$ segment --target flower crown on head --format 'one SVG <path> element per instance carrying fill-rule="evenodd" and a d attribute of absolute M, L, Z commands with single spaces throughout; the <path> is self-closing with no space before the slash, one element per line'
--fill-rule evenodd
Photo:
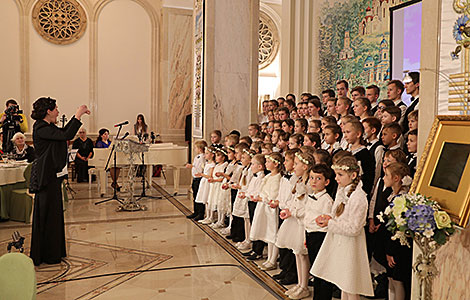
<path fill-rule="evenodd" d="M 352 171 L 358 170 L 359 168 L 359 166 L 354 166 L 338 165 L 332 165 L 331 169 L 332 168 L 334 170 Z"/>
<path fill-rule="evenodd" d="M 303 164 L 308 165 L 309 165 L 309 161 L 303 158 L 302 157 L 300 154 L 300 152 L 296 152 L 295 154 L 295 158 L 296 156 Z"/>
<path fill-rule="evenodd" d="M 218 151 L 225 155 L 226 157 L 228 155 L 226 151 L 222 148 L 217 148 L 216 152 L 217 151 Z"/>
<path fill-rule="evenodd" d="M 231 152 L 235 152 L 235 148 L 231 146 L 227 146 L 227 149 L 233 151 Z"/>
<path fill-rule="evenodd" d="M 209 148 L 210 147 L 205 147 L 206 150 L 213 154 L 217 153 L 216 152 L 216 151 Z"/>
<path fill-rule="evenodd" d="M 265 157 L 275 163 L 280 165 L 282 163 L 273 157 L 269 155 L 266 155 Z"/>
<path fill-rule="evenodd" d="M 252 153 L 251 154 L 249 150 L 245 149 L 243 149 L 243 153 L 248 154 L 252 159 L 254 156 Z"/>

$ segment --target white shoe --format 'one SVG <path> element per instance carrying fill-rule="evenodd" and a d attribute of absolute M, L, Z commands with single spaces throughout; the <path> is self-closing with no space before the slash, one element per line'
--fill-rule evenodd
<path fill-rule="evenodd" d="M 295 285 L 295 286 L 287 290 L 284 294 L 288 296 L 289 296 L 295 292 L 299 287 L 300 289 L 300 286 L 299 285 Z"/>
<path fill-rule="evenodd" d="M 214 229 L 218 229 L 223 227 L 224 225 L 220 223 L 215 223 L 210 226 Z"/>
<path fill-rule="evenodd" d="M 268 261 L 261 267 L 261 270 L 268 271 L 277 269 L 277 263 L 272 263 Z"/>
<path fill-rule="evenodd" d="M 238 248 L 240 246 L 242 242 L 237 242 L 234 246 Z"/>
<path fill-rule="evenodd" d="M 251 246 L 251 242 L 249 242 L 243 241 L 245 242 L 241 242 L 241 243 L 237 248 L 240 250 L 247 250 L 251 249 L 252 245 Z"/>
<path fill-rule="evenodd" d="M 300 287 L 299 288 L 295 290 L 292 294 L 289 295 L 289 298 L 292 299 L 297 300 L 305 298 L 310 296 L 310 291 L 308 288 L 304 288 Z"/>
<path fill-rule="evenodd" d="M 220 232 L 222 235 L 226 236 L 230 234 L 231 228 L 229 227 L 228 227 L 221 229 Z"/>
<path fill-rule="evenodd" d="M 204 224 L 211 224 L 212 222 L 212 220 L 210 219 L 204 219 L 204 221 L 203 219 L 201 223 Z"/>

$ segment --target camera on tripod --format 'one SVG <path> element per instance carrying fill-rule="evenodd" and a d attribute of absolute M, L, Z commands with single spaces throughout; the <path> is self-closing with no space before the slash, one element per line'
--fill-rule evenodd
<path fill-rule="evenodd" d="M 21 131 L 19 124 L 23 122 L 23 118 L 20 114 L 24 112 L 19 109 L 19 105 L 9 105 L 4 112 L 4 118 L 2 126 L 3 138 L 2 144 L 3 152 L 10 153 L 13 149 L 13 144 L 11 140 L 14 134 Z"/>
<path fill-rule="evenodd" d="M 19 105 L 11 105 L 4 111 L 6 117 L 4 123 L 3 121 L 4 124 L 10 122 L 14 123 L 19 122 L 20 124 L 23 120 L 21 115 L 18 115 L 23 113 L 23 111 L 19 109 Z"/>

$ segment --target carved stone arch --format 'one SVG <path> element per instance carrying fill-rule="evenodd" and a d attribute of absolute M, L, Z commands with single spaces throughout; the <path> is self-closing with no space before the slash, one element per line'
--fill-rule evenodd
<path fill-rule="evenodd" d="M 158 58 L 160 34 L 159 29 L 160 19 L 158 14 L 153 6 L 149 4 L 148 0 L 128 0 L 136 3 L 142 7 L 149 17 L 151 25 L 151 76 L 151 89 L 150 93 L 151 101 L 150 105 L 151 109 L 150 116 L 151 124 L 149 124 L 152 128 L 157 128 L 157 94 L 159 89 L 157 77 L 160 71 Z M 97 102 L 98 77 L 97 73 L 98 59 L 97 55 L 98 51 L 98 42 L 97 38 L 98 32 L 98 20 L 101 13 L 106 6 L 114 0 L 99 0 L 94 6 L 90 16 L 92 29 L 90 32 L 90 57 L 92 68 L 90 78 L 90 108 L 97 113 L 94 113 L 90 123 L 92 130 L 97 130 L 98 103 Z"/>
<path fill-rule="evenodd" d="M 153 28 L 156 29 L 158 24 L 159 24 L 159 17 L 155 10 L 147 1 L 143 0 L 128 0 L 131 1 L 135 2 L 138 4 L 146 11 L 149 16 Z M 114 0 L 101 0 L 96 3 L 94 10 L 93 8 L 93 22 L 97 22 L 100 14 L 105 6 L 113 1 Z"/>

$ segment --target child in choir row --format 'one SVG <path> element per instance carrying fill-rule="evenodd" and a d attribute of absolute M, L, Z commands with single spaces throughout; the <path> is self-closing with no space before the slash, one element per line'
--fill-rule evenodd
<path fill-rule="evenodd" d="M 392 240 L 390 232 L 387 232 L 386 239 L 382 241 L 385 245 L 387 265 L 386 266 L 389 279 L 389 300 L 401 300 L 410 299 L 411 289 L 412 252 L 412 248 L 403 245 L 397 240 Z M 406 164 L 397 162 L 389 164 L 385 169 L 384 184 L 386 188 L 391 188 L 392 192 L 388 199 L 388 203 L 391 203 L 395 198 L 407 193 L 411 184 L 411 179 L 409 176 L 409 169 Z M 409 243 L 412 244 L 411 238 Z"/>
<path fill-rule="evenodd" d="M 330 179 L 333 175 L 331 168 L 324 164 L 315 164 L 309 170 L 309 182 L 313 193 L 308 195 L 305 207 L 305 215 L 304 220 L 306 240 L 306 247 L 307 247 L 310 266 L 312 266 L 315 261 L 324 239 L 326 235 L 327 227 L 320 227 L 315 221 L 319 216 L 329 214 L 333 204 L 333 200 L 325 188 L 330 184 Z M 329 283 L 318 277 L 314 277 L 314 291 L 313 299 L 331 299 Z"/>
<path fill-rule="evenodd" d="M 196 141 L 194 146 L 196 155 L 194 159 L 192 164 L 187 164 L 186 167 L 191 169 L 191 173 L 193 178 L 191 187 L 193 192 L 193 204 L 194 210 L 193 214 L 187 216 L 187 218 L 194 219 L 197 221 L 204 218 L 204 204 L 196 202 L 198 192 L 202 178 L 201 174 L 203 174 L 206 161 L 204 157 L 205 149 L 207 146 L 207 142 L 203 141 Z"/>
<path fill-rule="evenodd" d="M 308 278 L 309 262 L 307 249 L 304 244 L 305 240 L 305 228 L 304 224 L 305 204 L 308 193 L 308 189 L 307 184 L 309 167 L 313 166 L 315 162 L 313 156 L 305 153 L 297 152 L 294 159 L 294 170 L 295 174 L 298 179 L 292 190 L 292 199 L 287 203 L 287 207 L 280 212 L 280 216 L 284 221 L 280 228 L 276 242 L 276 246 L 280 248 L 287 248 L 292 250 L 295 255 L 298 280 L 298 284 L 285 293 L 292 299 L 301 299 L 310 295 L 308 288 Z"/>
<path fill-rule="evenodd" d="M 336 180 L 339 186 L 331 213 L 319 216 L 316 220 L 319 227 L 327 227 L 327 234 L 313 265 L 310 273 L 315 276 L 338 286 L 342 290 L 341 300 L 359 300 L 361 295 L 374 296 L 367 254 L 364 227 L 366 220 L 368 202 L 366 193 L 362 189 L 359 173 L 360 169 L 356 159 L 351 156 L 344 156 L 332 167 L 336 174 Z M 331 293 L 332 285 L 324 285 L 324 293 Z"/>
<path fill-rule="evenodd" d="M 268 255 L 267 259 L 262 265 L 262 270 L 272 270 L 277 268 L 278 249 L 275 245 L 278 227 L 278 205 L 276 202 L 279 190 L 279 185 L 283 168 L 284 158 L 278 153 L 273 153 L 267 156 L 265 164 L 266 168 L 270 172 L 262 181 L 259 194 L 256 196 L 252 195 L 251 200 L 257 203 L 255 209 L 250 237 L 251 241 L 261 240 L 268 244 Z"/>
<path fill-rule="evenodd" d="M 253 177 L 250 182 L 247 191 L 241 197 L 248 197 L 248 210 L 250 221 L 250 232 L 248 236 L 252 242 L 252 251 L 246 253 L 249 260 L 257 260 L 263 258 L 263 252 L 265 245 L 264 241 L 258 240 L 254 240 L 250 237 L 252 236 L 251 231 L 253 230 L 255 211 L 258 203 L 253 200 L 257 199 L 261 191 L 261 185 L 265 176 L 265 166 L 266 160 L 264 156 L 260 154 L 257 154 L 253 156 L 251 163 L 251 170 L 253 174 Z"/>
<path fill-rule="evenodd" d="M 215 166 L 215 158 L 216 148 L 212 146 L 205 148 L 205 158 L 206 164 L 205 164 L 203 173 L 198 173 L 194 175 L 202 177 L 198 192 L 195 201 L 202 211 L 203 206 L 204 208 L 206 216 L 209 216 L 209 212 L 210 210 L 207 204 L 210 185 L 209 187 L 209 180 L 212 176 L 213 170 Z M 200 223 L 204 222 L 207 219 L 201 219 L 204 215 L 202 212 L 198 217 Z"/>
<path fill-rule="evenodd" d="M 244 241 L 238 243 L 234 245 L 240 250 L 247 250 L 251 249 L 251 242 L 249 238 L 251 227 L 249 211 L 248 204 L 248 197 L 245 196 L 247 192 L 250 184 L 253 177 L 253 173 L 251 169 L 251 161 L 255 154 L 254 151 L 248 150 L 248 145 L 244 143 L 241 144 L 246 145 L 241 154 L 241 162 L 243 167 L 240 182 L 237 184 L 232 185 L 233 188 L 238 190 L 237 195 L 235 201 L 233 205 L 233 212 L 232 212 L 234 220 L 239 220 L 243 222 L 244 232 Z"/>
<path fill-rule="evenodd" d="M 205 224 L 213 224 L 212 227 L 218 228 L 223 227 L 224 215 L 220 213 L 218 215 L 218 219 L 219 220 L 215 221 L 214 216 L 215 211 L 217 211 L 219 203 L 219 209 L 222 209 L 218 200 L 222 191 L 221 187 L 224 176 L 224 171 L 227 165 L 227 153 L 224 149 L 220 148 L 216 148 L 215 159 L 215 165 L 212 172 L 212 176 L 208 179 L 209 187 L 207 198 L 207 202 L 206 207 L 208 207 L 207 214 L 206 218 L 200 223 Z"/>

